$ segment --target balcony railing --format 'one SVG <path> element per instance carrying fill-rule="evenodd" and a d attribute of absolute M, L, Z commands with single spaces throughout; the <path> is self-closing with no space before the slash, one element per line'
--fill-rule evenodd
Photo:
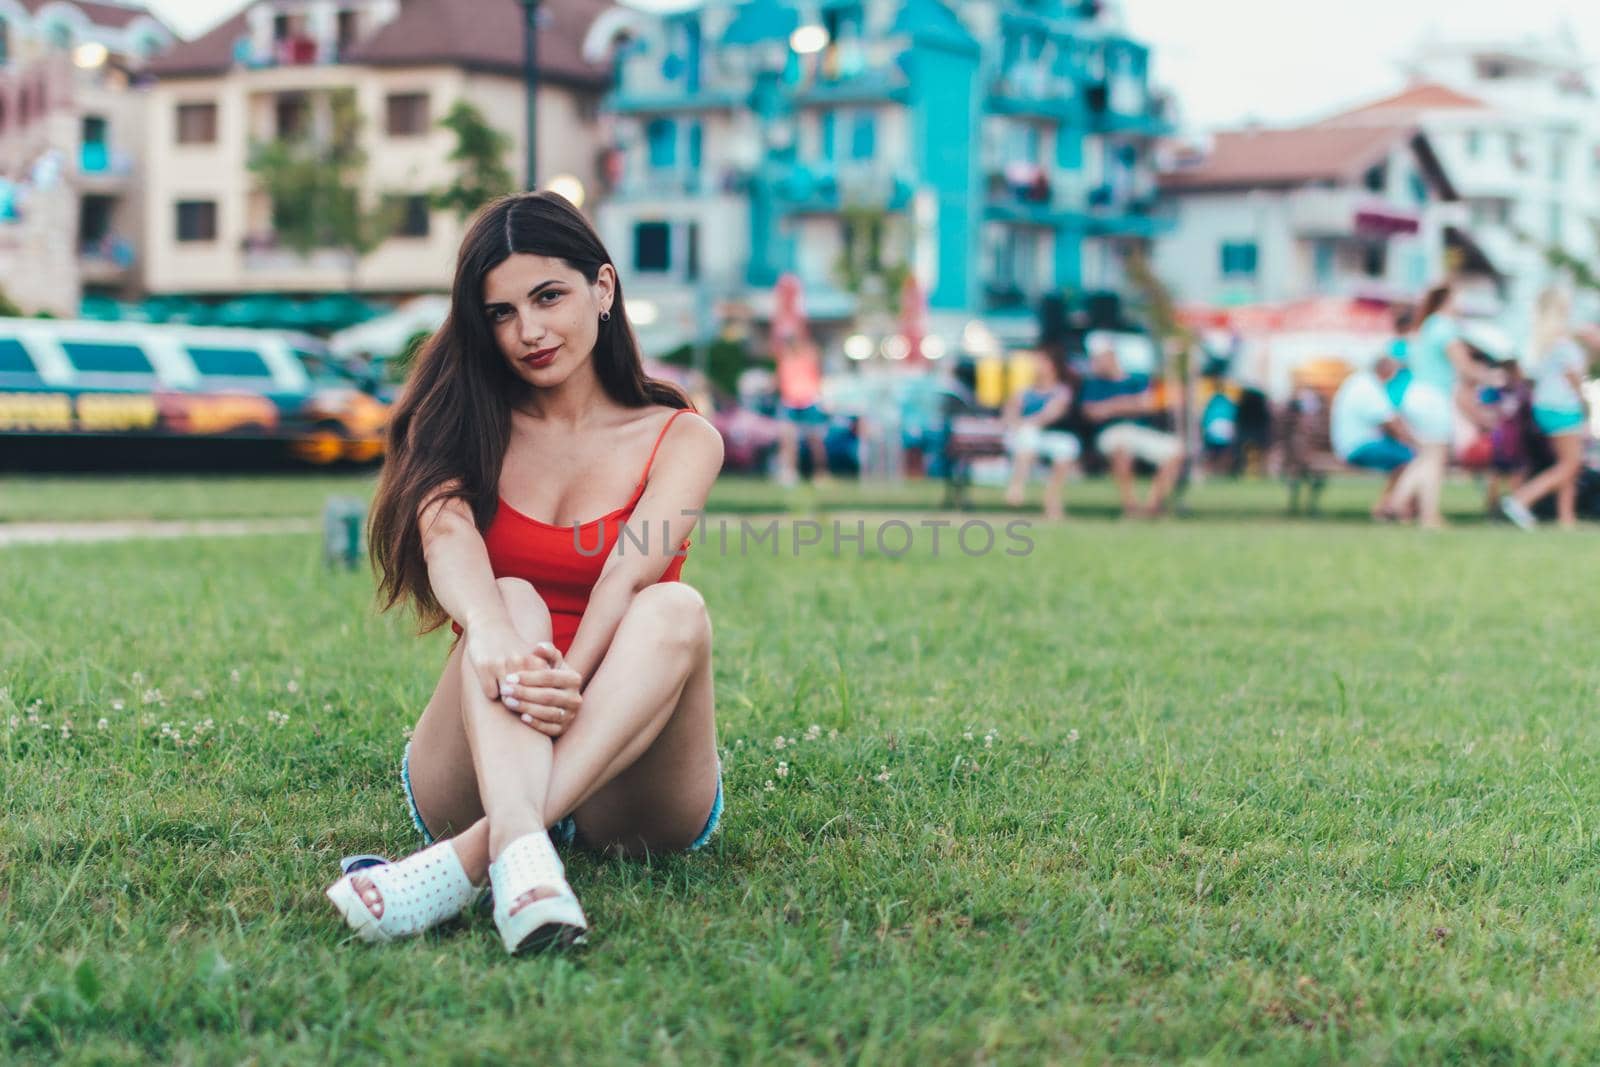
<path fill-rule="evenodd" d="M 88 142 L 81 145 L 79 156 L 79 171 L 82 176 L 115 178 L 126 177 L 132 173 L 133 167 L 131 157 L 114 149 L 104 142 Z"/>

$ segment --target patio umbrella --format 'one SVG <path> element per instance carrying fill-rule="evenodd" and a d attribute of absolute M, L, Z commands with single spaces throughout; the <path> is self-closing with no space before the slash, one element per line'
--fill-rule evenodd
<path fill-rule="evenodd" d="M 908 273 L 902 285 L 900 295 L 899 329 L 908 346 L 907 360 L 912 362 L 924 359 L 923 342 L 927 332 L 928 308 L 926 296 L 914 273 Z"/>

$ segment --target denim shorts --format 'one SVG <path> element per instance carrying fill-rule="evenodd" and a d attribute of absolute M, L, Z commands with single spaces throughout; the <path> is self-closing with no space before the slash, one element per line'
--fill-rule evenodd
<path fill-rule="evenodd" d="M 434 838 L 423 821 L 415 801 L 409 774 L 409 761 L 410 743 L 408 742 L 403 753 L 400 768 L 400 774 L 403 793 L 412 822 L 422 837 L 425 846 L 434 843 Z M 720 759 L 718 765 L 718 783 L 710 813 L 700 833 L 688 847 L 686 851 L 695 851 L 705 847 L 720 823 L 724 809 L 724 792 Z M 574 819 L 570 814 L 549 828 L 551 840 L 558 845 L 568 847 L 578 844 L 578 830 Z"/>
<path fill-rule="evenodd" d="M 1354 466 L 1369 468 L 1385 472 L 1390 472 L 1411 462 L 1415 457 L 1411 449 L 1399 441 L 1392 438 L 1385 437 L 1378 440 L 1365 443 L 1351 451 L 1346 461 Z"/>

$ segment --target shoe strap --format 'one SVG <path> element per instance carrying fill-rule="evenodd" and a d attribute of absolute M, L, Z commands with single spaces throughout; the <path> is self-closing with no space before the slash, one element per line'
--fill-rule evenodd
<path fill-rule="evenodd" d="M 384 903 L 381 926 L 397 936 L 426 929 L 460 913 L 476 897 L 477 889 L 468 878 L 452 843 L 446 839 L 396 863 L 364 868 L 356 872 L 370 879 L 381 895 Z"/>
<path fill-rule="evenodd" d="M 572 893 L 564 877 L 564 867 L 546 831 L 540 830 L 525 835 L 508 844 L 488 869 L 496 901 L 513 901 L 525 893 L 540 888 L 556 889 L 563 894 Z"/>

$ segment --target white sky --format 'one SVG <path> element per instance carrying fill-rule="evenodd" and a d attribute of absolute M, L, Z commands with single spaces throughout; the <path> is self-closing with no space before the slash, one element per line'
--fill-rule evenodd
<path fill-rule="evenodd" d="M 1548 35 L 1565 23 L 1588 54 L 1600 55 L 1600 3 L 1589 0 L 1120 0 L 1131 35 L 1152 44 L 1157 81 L 1176 90 L 1185 123 L 1200 128 L 1238 124 L 1252 118 L 1267 122 L 1289 122 L 1314 117 L 1400 87 L 1396 61 L 1429 35 L 1478 40 L 1508 40 L 1531 34 Z M 242 0 L 146 0 L 179 33 L 193 37 L 242 5 Z M 685 0 L 629 0 L 638 7 L 661 9 L 685 6 Z"/>

